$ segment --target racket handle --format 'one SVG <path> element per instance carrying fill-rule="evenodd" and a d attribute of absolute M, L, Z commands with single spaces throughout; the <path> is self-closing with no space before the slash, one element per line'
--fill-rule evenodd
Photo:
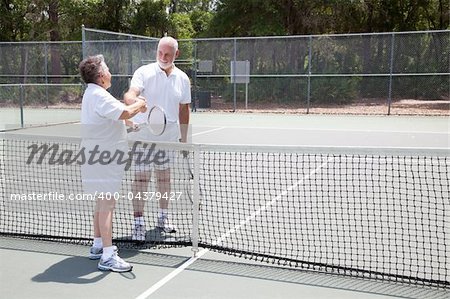
<path fill-rule="evenodd" d="M 127 133 L 134 132 L 138 132 L 140 129 L 139 125 L 134 125 L 132 126 L 127 128 Z"/>

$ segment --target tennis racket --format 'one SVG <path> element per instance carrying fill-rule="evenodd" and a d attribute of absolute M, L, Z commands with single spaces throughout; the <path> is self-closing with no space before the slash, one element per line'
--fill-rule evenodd
<path fill-rule="evenodd" d="M 127 131 L 128 133 L 132 132 L 136 132 L 140 130 L 141 128 L 146 127 L 148 128 L 151 133 L 155 136 L 159 136 L 163 134 L 166 128 L 167 122 L 166 114 L 163 108 L 159 106 L 156 105 L 151 108 L 148 115 L 147 122 L 139 125 L 128 128 Z"/>
<path fill-rule="evenodd" d="M 188 155 L 185 151 L 181 154 L 183 155 L 182 162 L 186 177 L 183 190 L 189 199 L 192 205 L 193 203 L 194 205 L 193 191 L 194 181 L 194 177 L 192 169 L 190 163 Z M 201 196 L 202 194 L 201 188 L 200 187 L 200 192 L 199 209 L 201 208 L 202 204 Z"/>

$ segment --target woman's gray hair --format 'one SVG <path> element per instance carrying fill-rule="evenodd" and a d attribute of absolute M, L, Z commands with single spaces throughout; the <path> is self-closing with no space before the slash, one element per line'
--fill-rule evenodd
<path fill-rule="evenodd" d="M 97 83 L 98 78 L 99 78 L 104 71 L 105 62 L 104 59 L 103 55 L 99 54 L 101 55 L 90 56 L 80 62 L 79 67 L 79 71 L 82 79 L 86 84 L 91 83 Z"/>

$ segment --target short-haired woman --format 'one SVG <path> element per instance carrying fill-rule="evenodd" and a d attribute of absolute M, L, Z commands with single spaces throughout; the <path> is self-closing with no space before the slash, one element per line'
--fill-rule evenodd
<path fill-rule="evenodd" d="M 134 104 L 127 106 L 112 96 L 107 90 L 111 85 L 111 74 L 102 54 L 85 58 L 79 65 L 80 74 L 87 87 L 83 95 L 81 116 L 82 132 L 82 146 L 86 152 L 96 148 L 100 156 L 104 154 L 111 157 L 116 153 L 128 153 L 125 121 L 140 112 L 145 112 L 147 108 L 145 99 L 139 98 Z M 117 247 L 112 245 L 112 221 L 115 202 L 113 195 L 120 190 L 125 165 L 118 162 L 120 155 L 116 155 L 117 160 L 95 162 L 95 159 L 87 161 L 81 166 L 83 192 L 89 194 L 97 194 L 93 223 L 94 231 L 94 238 L 93 245 L 90 250 L 90 259 L 100 259 L 98 269 L 105 271 L 123 272 L 132 271 L 132 266 L 117 255 Z"/>

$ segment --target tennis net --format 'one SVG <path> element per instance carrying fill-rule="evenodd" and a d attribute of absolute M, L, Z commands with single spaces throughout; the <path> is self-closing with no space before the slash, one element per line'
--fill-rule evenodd
<path fill-rule="evenodd" d="M 450 207 L 449 190 L 450 156 L 448 151 L 435 149 L 414 149 L 318 148 L 263 146 L 238 146 L 187 144 L 157 144 L 156 148 L 180 152 L 174 160 L 181 160 L 182 152 L 187 153 L 194 177 L 190 178 L 184 164 L 174 163 L 171 167 L 171 190 L 174 194 L 169 200 L 170 219 L 177 228 L 175 233 L 165 233 L 156 228 L 158 202 L 153 179 L 149 183 L 144 215 L 147 226 L 146 241 L 137 243 L 132 240 L 133 218 L 132 192 L 136 168 L 127 167 L 120 192 L 112 195 L 116 200 L 113 235 L 115 244 L 140 248 L 160 246 L 193 246 L 195 251 L 199 247 L 252 259 L 305 269 L 448 288 L 450 284 Z M 79 153 L 80 140 L 76 138 L 46 137 L 5 134 L 0 137 L 0 183 L 2 198 L 0 216 L 0 235 L 90 244 L 92 237 L 92 217 L 94 202 L 91 198 L 79 197 L 82 192 L 80 164 L 75 162 L 73 153 Z M 42 149 L 31 157 L 31 150 Z"/>

